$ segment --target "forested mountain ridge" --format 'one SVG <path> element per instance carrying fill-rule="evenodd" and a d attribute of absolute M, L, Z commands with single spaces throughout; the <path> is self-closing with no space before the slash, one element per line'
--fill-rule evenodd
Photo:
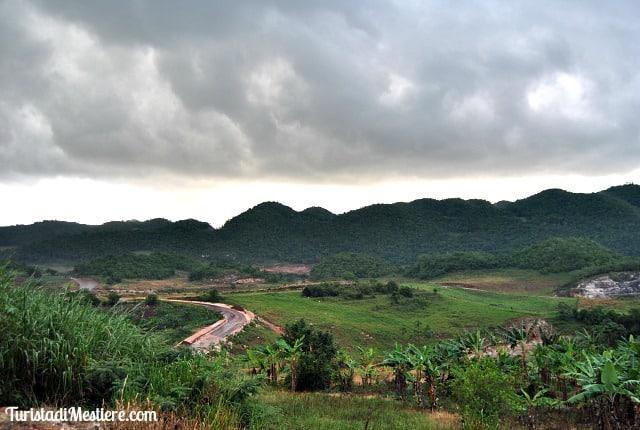
<path fill-rule="evenodd" d="M 32 242 L 50 239 L 57 236 L 77 234 L 92 229 L 92 226 L 71 222 L 55 221 L 47 220 L 28 225 L 19 225 L 8 227 L 0 227 L 0 246 L 17 246 Z"/>
<path fill-rule="evenodd" d="M 16 247 L 3 253 L 18 260 L 30 262 L 71 261 L 134 251 L 177 252 L 184 255 L 208 259 L 222 258 L 255 263 L 278 262 L 316 262 L 329 255 L 347 252 L 366 254 L 402 264 L 412 263 L 420 255 L 460 251 L 511 252 L 552 237 L 581 237 L 593 240 L 615 251 L 629 255 L 640 255 L 640 186 L 629 184 L 590 194 L 572 193 L 557 189 L 551 189 L 517 201 L 492 204 L 483 200 L 448 199 L 444 200 L 420 199 L 408 203 L 376 204 L 337 215 L 317 206 L 299 212 L 277 202 L 262 203 L 231 219 L 218 230 L 197 220 L 171 221 L 160 219 L 145 221 L 113 222 L 95 226 L 50 221 L 29 226 L 0 227 L 0 247 Z"/>
<path fill-rule="evenodd" d="M 109 255 L 117 255 L 129 252 L 136 251 L 175 252 L 183 255 L 192 257 L 206 255 L 207 249 L 211 248 L 214 238 L 215 231 L 209 224 L 194 220 L 172 221 L 155 219 L 143 222 L 133 221 L 109 223 L 98 226 L 92 226 L 78 234 L 59 235 L 42 241 L 32 241 L 13 249 L 3 251 L 4 256 L 22 262 L 36 263 L 57 261 L 72 262 Z"/>
<path fill-rule="evenodd" d="M 619 199 L 625 201 L 634 206 L 640 208 L 640 186 L 632 184 L 624 184 L 626 185 L 616 186 L 612 187 L 600 193 L 610 195 Z"/>

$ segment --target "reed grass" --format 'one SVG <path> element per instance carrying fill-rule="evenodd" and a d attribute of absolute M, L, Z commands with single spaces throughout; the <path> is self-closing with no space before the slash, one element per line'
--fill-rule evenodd
<path fill-rule="evenodd" d="M 14 285 L 12 275 L 0 268 L 0 374 L 4 378 L 0 388 L 0 404 L 14 404 L 20 406 L 32 406 L 44 403 L 51 405 L 82 404 L 96 400 L 95 394 L 103 395 L 112 389 L 118 375 L 126 374 L 132 363 L 152 359 L 157 350 L 151 338 L 128 322 L 125 315 L 112 314 L 90 307 L 65 293 L 49 294 L 28 284 Z"/>
<path fill-rule="evenodd" d="M 128 408 L 140 404 L 163 413 L 164 424 L 181 422 L 180 427 L 197 429 L 214 428 L 230 429 L 248 427 L 260 414 L 260 407 L 252 398 L 264 381 L 260 378 L 252 378 L 237 369 L 226 354 L 194 354 L 185 349 L 175 349 L 161 338 L 134 325 L 126 312 L 114 312 L 90 306 L 76 296 L 61 292 L 51 294 L 27 284 L 15 285 L 13 276 L 0 267 L 0 404 L 26 408 L 43 405 L 62 407 L 86 405 L 111 407 L 118 405 Z M 141 427 L 123 425 L 117 428 L 152 428 L 150 423 L 140 423 Z"/>

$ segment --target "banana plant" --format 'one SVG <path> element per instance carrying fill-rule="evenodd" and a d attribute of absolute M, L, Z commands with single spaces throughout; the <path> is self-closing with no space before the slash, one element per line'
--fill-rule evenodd
<path fill-rule="evenodd" d="M 276 385 L 278 380 L 278 372 L 280 365 L 280 361 L 281 353 L 279 348 L 277 344 L 272 344 L 265 346 L 263 352 L 264 356 L 265 366 L 267 369 L 267 379 L 271 384 Z"/>
<path fill-rule="evenodd" d="M 267 370 L 266 357 L 265 353 L 264 348 L 255 347 L 248 349 L 246 355 L 247 361 L 251 364 L 252 368 L 251 374 L 262 373 Z"/>
<path fill-rule="evenodd" d="M 404 400 L 404 398 L 407 380 L 407 373 L 411 366 L 410 361 L 402 347 L 396 343 L 393 350 L 387 352 L 384 359 L 380 365 L 392 367 L 393 371 L 396 393 L 400 399 Z"/>
<path fill-rule="evenodd" d="M 291 391 L 295 393 L 297 386 L 297 365 L 303 351 L 302 348 L 304 345 L 304 335 L 294 341 L 293 345 L 290 345 L 285 339 L 281 338 L 276 341 L 276 345 L 280 348 L 281 356 L 284 360 L 286 364 L 285 368 L 289 371 L 291 383 Z"/>
<path fill-rule="evenodd" d="M 628 400 L 635 404 L 640 404 L 640 379 L 629 379 L 630 374 L 637 377 L 637 368 L 633 369 L 635 357 L 629 355 L 629 351 L 621 350 L 607 350 L 600 354 L 587 353 L 583 351 L 579 360 L 575 362 L 572 369 L 566 374 L 570 377 L 574 377 L 583 389 L 568 399 L 570 403 L 586 402 L 595 409 L 597 424 L 603 428 L 619 428 L 626 417 L 620 415 L 622 401 Z"/>
<path fill-rule="evenodd" d="M 458 336 L 457 340 L 464 349 L 473 357 L 479 358 L 485 353 L 486 349 L 491 343 L 491 339 L 483 334 L 479 327 L 475 331 L 471 331 L 465 330 L 462 334 Z"/>
<path fill-rule="evenodd" d="M 376 374 L 376 354 L 374 348 L 370 348 L 364 349 L 358 346 L 357 348 L 359 353 L 360 363 L 360 368 L 359 372 L 362 379 L 362 384 L 365 388 L 371 385 Z"/>
<path fill-rule="evenodd" d="M 512 350 L 519 346 L 521 351 L 521 362 L 523 374 L 526 379 L 528 377 L 527 366 L 527 342 L 534 334 L 538 327 L 538 322 L 536 321 L 528 326 L 523 324 L 519 327 L 515 326 L 508 328 L 503 327 L 498 329 L 501 334 L 502 334 Z"/>
<path fill-rule="evenodd" d="M 526 407 L 527 417 L 527 424 L 529 429 L 534 430 L 537 425 L 537 419 L 536 410 L 541 407 L 550 407 L 558 405 L 559 401 L 550 397 L 546 397 L 545 395 L 549 390 L 546 388 L 538 391 L 532 396 L 526 391 L 521 388 L 522 398 Z"/>
<path fill-rule="evenodd" d="M 436 409 L 438 397 L 437 394 L 437 385 L 443 369 L 447 368 L 447 366 L 442 366 L 442 362 L 434 347 L 429 346 L 425 346 L 421 349 L 410 343 L 406 349 L 406 353 L 415 372 L 414 393 L 420 406 L 424 408 L 425 404 L 424 400 L 425 394 L 423 388 L 423 380 L 427 390 L 427 396 L 429 400 L 429 406 L 432 411 Z"/>
<path fill-rule="evenodd" d="M 352 358 L 346 350 L 339 350 L 337 357 L 337 363 L 338 367 L 336 375 L 342 391 L 344 392 L 348 392 L 352 390 L 353 380 L 356 370 L 360 365 L 360 363 Z"/>

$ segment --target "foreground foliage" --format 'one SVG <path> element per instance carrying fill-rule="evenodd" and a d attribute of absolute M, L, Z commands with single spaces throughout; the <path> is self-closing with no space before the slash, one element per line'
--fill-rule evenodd
<path fill-rule="evenodd" d="M 0 326 L 4 330 L 0 339 L 0 404 L 26 408 L 44 405 L 63 407 L 74 406 L 93 406 L 137 405 L 206 422 L 217 428 L 238 428 L 249 425 L 258 414 L 259 408 L 253 406 L 252 397 L 263 380 L 243 376 L 224 354 L 194 355 L 187 349 L 175 349 L 160 338 L 133 325 L 129 319 L 129 315 L 96 308 L 65 292 L 50 294 L 25 284 L 15 285 L 13 276 L 0 269 Z"/>
<path fill-rule="evenodd" d="M 1 271 L 0 276 L 0 325 L 3 329 L 0 346 L 0 374 L 4 375 L 0 393 L 0 403 L 33 406 L 41 403 L 58 404 L 94 403 L 113 395 L 117 381 L 125 377 L 133 363 L 152 361 L 159 352 L 151 338 L 131 325 L 125 316 L 106 313 L 66 294 L 49 295 L 25 285 L 14 286 L 10 275 Z"/>

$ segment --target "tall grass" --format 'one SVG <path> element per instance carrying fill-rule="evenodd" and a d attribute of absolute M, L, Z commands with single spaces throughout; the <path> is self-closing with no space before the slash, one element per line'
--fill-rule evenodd
<path fill-rule="evenodd" d="M 0 403 L 24 406 L 31 406 L 40 404 L 61 405 L 92 403 L 99 403 L 105 396 L 110 397 L 119 379 L 125 376 L 130 370 L 132 363 L 152 360 L 157 350 L 150 337 L 131 325 L 124 315 L 116 315 L 93 308 L 66 294 L 48 294 L 27 284 L 14 285 L 12 275 L 0 268 L 0 373 L 2 380 L 0 387 Z"/>
<path fill-rule="evenodd" d="M 237 368 L 225 354 L 215 355 L 196 354 L 178 357 L 175 361 L 165 364 L 157 362 L 146 366 L 146 378 L 141 381 L 127 381 L 119 394 L 119 402 L 123 404 L 137 404 L 148 401 L 164 413 L 194 417 L 217 428 L 234 428 L 249 425 L 259 414 L 260 405 L 253 401 L 254 396 L 265 381 L 261 378 L 251 377 Z"/>
<path fill-rule="evenodd" d="M 25 285 L 14 285 L 13 277 L 0 267 L 0 404 L 26 408 L 43 405 L 63 407 L 85 405 L 157 410 L 164 413 L 163 417 L 178 422 L 187 428 L 242 428 L 264 415 L 259 404 L 252 399 L 263 380 L 242 374 L 224 354 L 211 355 L 193 354 L 188 349 L 175 349 L 155 335 L 146 333 L 131 323 L 129 315 L 101 310 L 88 305 L 73 295 L 63 293 L 53 294 Z"/>

